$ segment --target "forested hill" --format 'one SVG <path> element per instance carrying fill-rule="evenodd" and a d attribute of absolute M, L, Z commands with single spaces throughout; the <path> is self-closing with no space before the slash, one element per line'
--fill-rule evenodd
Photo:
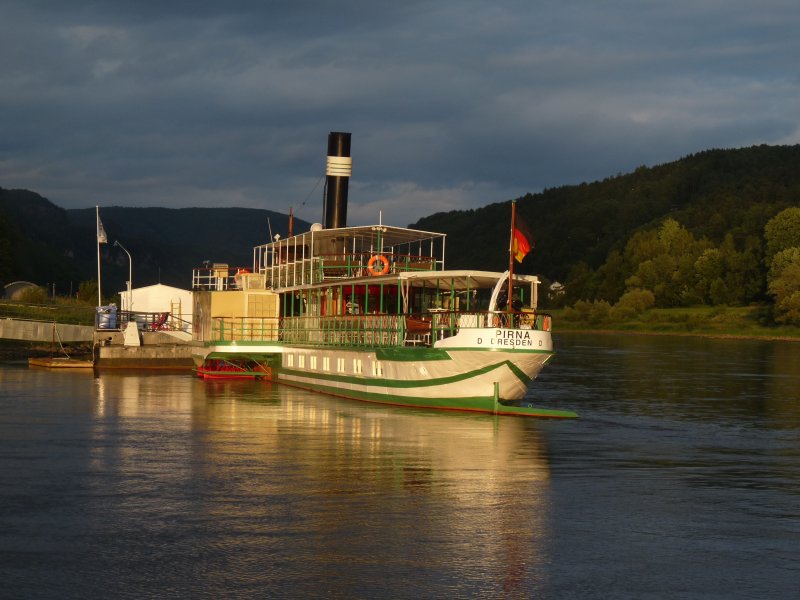
<path fill-rule="evenodd" d="M 207 260 L 239 266 L 251 266 L 253 246 L 269 241 L 270 230 L 285 236 L 288 228 L 288 216 L 268 210 L 234 208 L 186 208 L 182 209 L 101 207 L 100 214 L 109 242 L 101 245 L 101 261 L 104 292 L 111 294 L 124 288 L 128 275 L 128 259 L 126 254 L 113 244 L 116 239 L 132 254 L 134 283 L 136 287 L 158 283 L 187 288 L 191 285 L 191 271 Z M 76 290 L 79 282 L 96 279 L 97 259 L 95 208 L 63 210 L 32 191 L 0 189 L 0 284 L 15 280 L 29 280 L 41 285 L 55 283 L 58 294 Z M 295 218 L 296 231 L 306 231 L 311 225 Z"/>
<path fill-rule="evenodd" d="M 540 274 L 563 282 L 575 266 L 584 262 L 591 270 L 600 267 L 613 249 L 622 250 L 635 231 L 655 226 L 668 216 L 682 225 L 698 239 L 704 237 L 719 245 L 729 232 L 737 244 L 743 247 L 749 237 L 761 239 L 766 221 L 788 206 L 800 205 L 800 146 L 761 146 L 732 150 L 708 150 L 661 166 L 637 168 L 633 173 L 611 177 L 599 182 L 554 188 L 519 198 L 517 211 L 527 223 L 534 237 L 535 248 L 519 266 L 520 272 Z M 420 219 L 411 227 L 447 233 L 447 263 L 449 268 L 467 267 L 494 270 L 507 269 L 510 219 L 510 201 L 471 210 L 440 213 Z"/>
<path fill-rule="evenodd" d="M 740 297 L 731 292 L 738 284 L 730 276 L 724 286 L 717 281 L 717 302 L 747 302 L 765 294 L 764 227 L 770 219 L 789 206 L 800 206 L 800 146 L 762 146 L 732 150 L 709 150 L 657 167 L 640 167 L 630 174 L 613 176 L 601 181 L 551 189 L 518 198 L 518 212 L 533 234 L 535 248 L 516 269 L 567 283 L 575 298 L 615 300 L 624 292 L 642 254 L 627 256 L 621 265 L 618 257 L 636 232 L 655 230 L 669 217 L 698 241 L 695 254 L 720 245 L 718 269 L 731 271 L 730 265 L 744 260 L 760 265 L 757 288 Z M 268 240 L 270 222 L 274 233 L 287 234 L 287 216 L 270 211 L 234 208 L 206 209 L 195 208 L 177 209 L 103 207 L 100 214 L 110 241 L 102 249 L 104 291 L 123 289 L 129 265 L 125 253 L 112 245 L 116 239 L 133 254 L 135 287 L 160 282 L 185 287 L 190 285 L 191 269 L 208 260 L 244 266 L 252 263 L 252 247 Z M 43 285 L 54 282 L 60 294 L 96 276 L 95 209 L 63 210 L 32 191 L 0 189 L 0 284 L 22 278 Z M 478 209 L 435 214 L 411 224 L 413 228 L 447 233 L 447 267 L 493 270 L 507 269 L 510 217 L 510 200 Z M 705 296 L 705 292 L 682 297 L 685 304 Z M 306 231 L 310 224 L 296 221 L 295 231 Z M 741 277 L 755 278 L 742 270 Z M 610 285 L 613 291 L 600 293 Z"/>

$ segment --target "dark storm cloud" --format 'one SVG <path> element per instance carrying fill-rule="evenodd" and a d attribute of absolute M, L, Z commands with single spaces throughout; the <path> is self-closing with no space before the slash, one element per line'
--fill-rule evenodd
<path fill-rule="evenodd" d="M 709 148 L 798 142 L 798 4 L 784 0 L 644 2 L 640 0 L 557 2 L 470 1 L 410 2 L 145 2 L 133 0 L 50 2 L 0 0 L 0 187 L 29 187 L 64 207 L 117 204 L 139 206 L 249 206 L 286 210 L 291 206 L 305 219 L 318 220 L 327 131 L 353 131 L 354 176 L 351 182 L 350 222 L 376 221 L 380 210 L 385 221 L 400 225 L 435 211 L 478 206 L 558 185 L 592 180 Z"/>

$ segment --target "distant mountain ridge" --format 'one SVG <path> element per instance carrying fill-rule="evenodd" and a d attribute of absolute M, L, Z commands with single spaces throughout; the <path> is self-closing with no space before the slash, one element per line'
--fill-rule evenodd
<path fill-rule="evenodd" d="M 698 238 L 705 237 L 717 244 L 729 233 L 738 245 L 753 245 L 753 239 L 762 237 L 764 224 L 784 208 L 800 205 L 800 146 L 759 146 L 740 149 L 703 151 L 663 165 L 644 167 L 591 183 L 554 188 L 518 198 L 518 212 L 533 233 L 534 249 L 516 269 L 564 281 L 578 264 L 597 270 L 612 251 L 621 249 L 636 231 L 651 228 L 669 216 Z M 110 243 L 101 246 L 104 292 L 123 290 L 128 273 L 127 255 L 111 245 L 117 239 L 132 254 L 135 287 L 160 282 L 185 288 L 190 285 L 191 269 L 208 260 L 246 267 L 252 264 L 252 248 L 268 240 L 270 222 L 274 233 L 287 234 L 289 216 L 268 210 L 233 208 L 186 208 L 182 209 L 103 207 L 100 212 Z M 81 281 L 96 279 L 95 209 L 62 209 L 32 191 L 0 189 L 0 284 L 23 278 L 42 285 L 53 281 L 61 294 Z M 459 210 L 422 217 L 410 227 L 447 234 L 447 268 L 507 269 L 510 226 L 510 200 L 471 210 Z M 296 219 L 294 231 L 306 231 L 310 224 Z"/>
<path fill-rule="evenodd" d="M 269 240 L 271 230 L 285 236 L 288 230 L 288 216 L 271 210 L 238 208 L 135 208 L 110 206 L 100 208 L 100 215 L 109 243 L 100 245 L 103 288 L 104 294 L 109 295 L 123 289 L 128 278 L 128 256 L 112 244 L 117 240 L 132 256 L 134 286 L 139 287 L 159 282 L 184 288 L 190 287 L 192 269 L 201 266 L 204 261 L 225 262 L 233 266 L 252 267 L 252 248 Z M 57 292 L 64 293 L 71 288 L 76 291 L 80 281 L 97 279 L 96 214 L 94 208 L 64 210 L 32 191 L 0 189 L 0 248 L 4 237 L 11 241 L 10 257 L 6 259 L 6 275 L 0 261 L 0 277 L 6 282 L 19 279 L 29 280 L 42 285 L 55 283 Z M 310 223 L 294 218 L 295 231 L 308 230 Z"/>

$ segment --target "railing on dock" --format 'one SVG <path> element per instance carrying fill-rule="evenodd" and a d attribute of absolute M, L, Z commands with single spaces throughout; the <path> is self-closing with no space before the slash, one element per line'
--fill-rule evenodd
<path fill-rule="evenodd" d="M 246 341 L 281 342 L 292 344 L 323 346 L 387 347 L 417 345 L 429 346 L 440 340 L 455 335 L 462 329 L 529 329 L 543 331 L 551 331 L 551 315 L 529 312 L 465 312 L 433 310 L 422 314 L 404 315 L 383 314 L 257 318 L 251 317 L 212 319 L 212 342 Z"/>
<path fill-rule="evenodd" d="M 95 329 L 99 331 L 104 330 L 124 330 L 130 322 L 135 322 L 139 330 L 143 332 L 172 331 L 180 331 L 192 334 L 192 323 L 167 312 L 142 312 L 109 310 L 104 307 L 98 307 L 95 317 Z"/>

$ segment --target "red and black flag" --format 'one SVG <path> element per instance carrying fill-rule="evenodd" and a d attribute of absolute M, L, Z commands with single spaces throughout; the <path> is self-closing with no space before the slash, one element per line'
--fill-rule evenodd
<path fill-rule="evenodd" d="M 516 261 L 521 262 L 524 258 L 533 248 L 533 237 L 524 220 L 517 214 L 515 217 L 515 225 L 512 234 L 511 252 Z"/>

